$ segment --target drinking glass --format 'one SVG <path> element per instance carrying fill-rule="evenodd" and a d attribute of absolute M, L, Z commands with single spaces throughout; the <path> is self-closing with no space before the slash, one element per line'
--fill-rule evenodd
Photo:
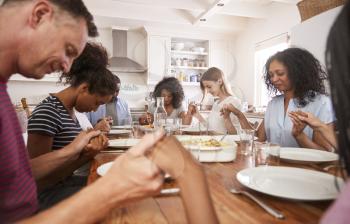
<path fill-rule="evenodd" d="M 269 156 L 268 161 L 269 165 L 279 165 L 280 163 L 280 145 L 274 143 L 270 143 L 269 152 Z"/>
<path fill-rule="evenodd" d="M 141 126 L 138 121 L 134 121 L 133 123 L 132 121 L 132 132 L 133 138 L 141 138 L 143 137 L 145 133 L 141 128 Z"/>
<path fill-rule="evenodd" d="M 268 165 L 269 154 L 270 148 L 270 143 L 266 142 L 254 142 L 254 147 L 253 152 L 255 165 L 256 167 L 261 166 Z"/>
<path fill-rule="evenodd" d="M 255 130 L 247 129 L 241 129 L 239 133 L 240 136 L 241 154 L 246 155 L 244 156 L 252 155 L 252 153 L 253 143 Z"/>

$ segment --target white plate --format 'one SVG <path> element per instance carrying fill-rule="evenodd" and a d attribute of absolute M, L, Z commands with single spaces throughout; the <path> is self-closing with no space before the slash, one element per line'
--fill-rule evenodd
<path fill-rule="evenodd" d="M 101 176 L 104 176 L 111 167 L 113 164 L 113 162 L 107 162 L 109 163 L 105 163 L 101 165 L 97 168 L 97 174 Z M 167 172 L 164 177 L 166 178 L 170 178 L 170 176 Z"/>
<path fill-rule="evenodd" d="M 280 197 L 288 199 L 311 201 L 336 199 L 338 192 L 335 183 L 335 177 L 329 174 L 316 171 L 298 168 L 286 167 L 264 166 L 266 167 L 257 167 L 245 169 L 237 173 L 236 177 L 239 182 L 245 186 L 259 192 L 274 196 Z M 337 180 L 340 186 L 341 186 L 345 183 L 337 176 Z"/>
<path fill-rule="evenodd" d="M 286 160 L 290 161 L 311 162 L 326 162 L 337 161 L 338 159 L 338 155 L 334 153 L 325 151 L 312 149 L 302 148 L 281 147 L 280 152 L 280 158 Z"/>
<path fill-rule="evenodd" d="M 130 134 L 131 132 L 131 130 L 127 130 L 117 129 L 112 130 L 114 129 L 110 130 L 108 134 Z"/>
<path fill-rule="evenodd" d="M 129 148 L 137 144 L 140 140 L 141 139 L 134 139 L 130 138 L 132 139 L 117 139 L 109 140 L 109 147 L 118 148 Z"/>
<path fill-rule="evenodd" d="M 183 127 L 182 126 L 181 131 L 191 133 L 198 133 L 200 132 L 198 126 L 197 127 L 193 127 L 189 126 L 191 127 Z M 201 132 L 205 132 L 207 131 L 206 127 L 202 126 L 201 127 Z M 208 130 L 211 131 L 213 130 Z"/>
<path fill-rule="evenodd" d="M 103 164 L 98 167 L 97 170 L 96 169 L 98 175 L 103 176 L 105 175 L 110 168 L 112 166 L 113 162 L 109 162 L 104 164 Z"/>
<path fill-rule="evenodd" d="M 131 129 L 131 125 L 120 125 L 118 126 L 111 126 L 111 129 Z"/>

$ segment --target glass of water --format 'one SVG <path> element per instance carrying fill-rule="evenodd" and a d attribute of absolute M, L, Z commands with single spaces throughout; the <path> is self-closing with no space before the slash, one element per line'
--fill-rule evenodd
<path fill-rule="evenodd" d="M 254 138 L 255 130 L 247 129 L 241 129 L 239 133 L 240 139 L 241 154 L 246 155 L 244 156 L 252 155 L 253 149 L 253 142 Z"/>

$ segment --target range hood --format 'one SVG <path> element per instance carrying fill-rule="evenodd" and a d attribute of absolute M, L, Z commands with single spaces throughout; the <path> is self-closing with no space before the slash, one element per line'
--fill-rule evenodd
<path fill-rule="evenodd" d="M 127 56 L 127 31 L 125 30 L 119 30 L 114 29 L 112 30 L 113 46 L 113 54 L 112 58 L 109 59 L 109 69 L 113 72 L 134 73 L 142 73 L 147 71 L 148 70 L 141 65 L 131 59 L 130 60 Z"/>

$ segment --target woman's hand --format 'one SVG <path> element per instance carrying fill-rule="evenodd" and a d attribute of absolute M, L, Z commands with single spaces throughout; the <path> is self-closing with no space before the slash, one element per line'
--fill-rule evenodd
<path fill-rule="evenodd" d="M 312 114 L 312 113 L 300 111 L 296 111 L 294 112 L 289 112 L 290 116 L 296 117 L 300 120 L 308 124 L 311 128 L 315 130 L 319 129 L 325 125 L 325 123 L 324 123 Z"/>
<path fill-rule="evenodd" d="M 154 120 L 154 118 L 152 114 L 148 112 L 140 116 L 139 120 L 139 124 L 142 125 L 148 125 L 153 124 Z"/>
<path fill-rule="evenodd" d="M 109 132 L 111 128 L 110 126 L 113 121 L 111 117 L 106 117 L 102 119 L 96 124 L 94 128 L 95 130 L 99 130 L 105 132 Z"/>
<path fill-rule="evenodd" d="M 91 157 L 93 157 L 99 153 L 102 150 L 108 147 L 108 141 L 109 139 L 102 133 L 99 134 L 99 135 L 90 139 L 89 144 L 85 147 L 83 151 L 84 155 Z"/>
<path fill-rule="evenodd" d="M 221 109 L 223 110 L 227 110 L 225 111 L 232 112 L 235 116 L 239 117 L 237 116 L 241 115 L 242 112 L 234 106 L 231 104 L 224 104 L 223 108 Z"/>
<path fill-rule="evenodd" d="M 290 117 L 293 124 L 292 133 L 292 134 L 296 139 L 301 133 L 302 135 L 304 128 L 305 130 L 306 125 L 307 124 L 300 119 L 295 114 L 289 113 L 289 117 Z"/>
<path fill-rule="evenodd" d="M 232 112 L 228 109 L 228 105 L 226 104 L 224 104 L 220 111 L 220 115 L 223 116 L 223 117 L 225 120 L 230 118 L 230 113 Z"/>
<path fill-rule="evenodd" d="M 192 116 L 197 113 L 198 113 L 198 110 L 196 104 L 194 102 L 190 102 L 188 106 L 188 109 L 187 114 L 190 114 Z"/>

